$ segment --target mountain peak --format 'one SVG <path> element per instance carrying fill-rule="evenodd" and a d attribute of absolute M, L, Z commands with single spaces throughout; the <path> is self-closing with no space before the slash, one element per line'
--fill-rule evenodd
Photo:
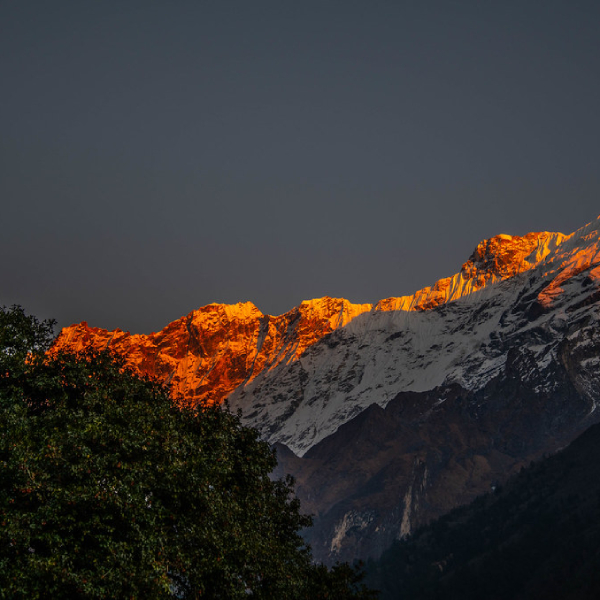
<path fill-rule="evenodd" d="M 303 301 L 298 308 L 299 313 L 306 319 L 312 319 L 316 318 L 325 323 L 333 330 L 344 326 L 355 317 L 365 312 L 369 312 L 372 308 L 372 304 L 354 304 L 345 299 L 326 297 Z"/>
<path fill-rule="evenodd" d="M 396 310 L 417 311 L 428 310 L 470 294 L 490 285 L 509 278 L 535 267 L 570 236 L 555 232 L 534 232 L 521 236 L 513 236 L 506 234 L 500 234 L 480 242 L 468 260 L 464 263 L 460 272 L 451 277 L 440 279 L 432 286 L 423 288 L 412 295 L 381 300 L 376 306 L 376 310 L 385 311 Z"/>
<path fill-rule="evenodd" d="M 544 258 L 567 238 L 564 234 L 555 232 L 534 232 L 521 236 L 513 236 L 501 234 L 480 242 L 468 260 L 463 266 L 460 273 L 463 278 L 467 280 L 477 279 L 478 285 L 483 286 L 489 281 L 503 280 L 530 269 L 540 263 Z"/>
<path fill-rule="evenodd" d="M 219 324 L 225 325 L 229 322 L 236 321 L 249 321 L 262 318 L 265 315 L 251 302 L 241 302 L 234 304 L 229 304 L 213 303 L 199 308 L 193 311 L 185 318 L 195 325 L 204 328 L 213 327 Z"/>

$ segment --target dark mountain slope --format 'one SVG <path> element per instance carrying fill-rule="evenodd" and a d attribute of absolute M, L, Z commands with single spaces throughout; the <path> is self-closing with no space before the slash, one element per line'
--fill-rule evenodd
<path fill-rule="evenodd" d="M 566 446 L 596 418 L 592 403 L 578 393 L 567 368 L 557 363 L 542 375 L 546 385 L 540 388 L 537 374 L 532 373 L 525 350 L 512 350 L 503 371 L 479 392 L 468 391 L 455 383 L 426 392 L 401 392 L 384 409 L 374 404 L 300 457 L 279 446 L 277 475 L 291 472 L 297 480 L 296 489 L 304 510 L 315 515 L 314 527 L 306 534 L 317 558 L 328 563 L 357 558 L 378 557 L 392 542 L 458 506 L 468 503 L 534 460 Z"/>
<path fill-rule="evenodd" d="M 418 531 L 411 538 L 395 543 L 378 561 L 369 563 L 368 584 L 383 591 L 382 600 L 454 600 L 588 600 L 600 598 L 600 425 L 594 425 L 564 450 L 526 468 L 493 493 L 479 498 L 466 507 L 457 509 Z"/>

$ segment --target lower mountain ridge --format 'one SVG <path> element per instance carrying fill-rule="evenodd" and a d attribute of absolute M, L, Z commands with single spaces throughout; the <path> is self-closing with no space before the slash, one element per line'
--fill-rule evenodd
<path fill-rule="evenodd" d="M 411 537 L 395 543 L 379 560 L 369 563 L 367 579 L 370 586 L 381 591 L 381 600 L 478 600 L 482 598 L 500 600 L 594 600 L 600 596 L 600 462 L 600 425 L 594 425 L 563 450 L 555 455 L 524 468 L 504 485 L 420 529 Z"/>
<path fill-rule="evenodd" d="M 279 445 L 277 475 L 292 473 L 297 478 L 296 489 L 304 510 L 315 514 L 315 526 L 305 534 L 317 558 L 327 563 L 379 556 L 394 540 L 410 534 L 421 526 L 488 491 L 531 462 L 566 445 L 587 426 L 598 419 L 589 400 L 577 392 L 567 365 L 554 365 L 543 376 L 549 388 L 539 390 L 540 379 L 525 376 L 531 364 L 526 350 L 515 349 L 511 352 L 504 370 L 481 390 L 472 392 L 457 384 L 439 387 L 427 392 L 401 392 L 383 408 L 374 404 L 311 449 L 301 458 Z"/>
<path fill-rule="evenodd" d="M 278 447 L 278 474 L 290 472 L 297 478 L 297 492 L 305 511 L 315 514 L 315 526 L 306 533 L 317 559 L 327 563 L 379 556 L 394 540 L 410 535 L 418 527 L 489 490 L 528 463 L 567 444 L 599 418 L 600 376 L 600 219 L 568 235 L 546 232 L 517 236 L 500 235 L 479 244 L 460 272 L 410 296 L 382 300 L 373 307 L 330 298 L 308 301 L 280 317 L 265 316 L 252 304 L 206 306 L 148 336 L 90 328 L 84 323 L 62 330 L 54 349 L 111 348 L 125 355 L 131 367 L 168 383 L 183 403 L 227 401 L 230 410 L 241 410 L 245 424 L 258 428 L 263 438 Z"/>

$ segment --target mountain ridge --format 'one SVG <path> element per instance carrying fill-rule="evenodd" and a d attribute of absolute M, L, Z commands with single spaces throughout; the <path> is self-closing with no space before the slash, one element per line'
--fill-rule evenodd
<path fill-rule="evenodd" d="M 559 233 L 540 232 L 519 236 L 500 235 L 480 242 L 459 273 L 420 290 L 409 296 L 383 299 L 376 304 L 355 304 L 345 299 L 326 297 L 304 301 L 298 306 L 279 316 L 265 315 L 252 303 L 222 304 L 214 303 L 201 307 L 170 323 L 160 331 L 149 334 L 134 334 L 118 329 L 111 331 L 89 326 L 86 321 L 62 328 L 54 347 L 55 351 L 80 351 L 87 347 L 99 349 L 109 348 L 125 356 L 129 366 L 138 372 L 170 384 L 175 395 L 188 405 L 203 402 L 221 403 L 235 390 L 248 384 L 263 370 L 271 370 L 277 366 L 298 360 L 306 349 L 321 338 L 346 325 L 356 317 L 367 312 L 403 310 L 414 311 L 429 310 L 444 303 L 450 302 L 532 267 L 533 263 L 528 260 L 534 254 L 537 262 L 543 259 L 554 245 L 569 237 Z M 227 329 L 230 335 L 223 335 L 223 329 Z"/>
<path fill-rule="evenodd" d="M 171 384 L 174 395 L 187 405 L 200 402 L 221 403 L 237 386 L 247 384 L 260 370 L 297 359 L 307 346 L 337 328 L 343 326 L 356 315 L 373 308 L 369 305 L 352 304 L 345 299 L 325 298 L 302 302 L 299 306 L 279 316 L 264 315 L 252 302 L 234 304 L 210 304 L 193 311 L 168 325 L 159 332 L 147 335 L 130 333 L 119 330 L 109 331 L 88 326 L 86 322 L 63 328 L 54 345 L 54 351 L 80 351 L 89 346 L 99 350 L 109 348 L 125 356 L 127 364 L 139 373 Z"/>
<path fill-rule="evenodd" d="M 374 307 L 379 310 L 429 310 L 445 303 L 453 301 L 477 291 L 488 285 L 507 279 L 532 268 L 545 259 L 548 254 L 564 241 L 570 237 L 558 232 L 532 232 L 522 236 L 500 234 L 480 242 L 457 274 L 437 281 L 433 286 L 423 288 L 412 295 L 380 300 Z"/>
<path fill-rule="evenodd" d="M 228 399 L 232 409 L 242 409 L 247 423 L 259 429 L 267 441 L 283 443 L 300 455 L 373 403 L 384 406 L 400 391 L 423 391 L 454 382 L 470 390 L 479 389 L 501 372 L 510 346 L 518 340 L 531 347 L 541 368 L 556 357 L 558 339 L 566 335 L 569 324 L 579 313 L 587 315 L 586 302 L 591 306 L 600 290 L 598 267 L 600 260 L 600 223 L 598 219 L 567 237 L 560 234 L 532 234 L 526 248 L 518 254 L 520 268 L 504 279 L 488 278 L 491 282 L 454 300 L 423 310 L 372 311 L 358 316 L 347 325 L 307 348 L 299 360 L 293 363 L 275 366 L 271 372 L 260 374 L 245 386 L 234 391 Z M 513 249 L 524 238 L 497 238 L 490 246 Z M 544 236 L 547 241 L 541 252 L 535 248 Z M 532 254 L 540 258 L 537 264 L 524 260 Z M 498 263 L 484 254 L 485 265 Z"/>

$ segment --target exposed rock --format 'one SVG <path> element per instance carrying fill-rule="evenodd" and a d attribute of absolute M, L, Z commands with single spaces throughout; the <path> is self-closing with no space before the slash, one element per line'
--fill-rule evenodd
<path fill-rule="evenodd" d="M 560 233 L 534 232 L 521 237 L 502 234 L 480 242 L 468 261 L 464 264 L 460 272 L 452 277 L 441 279 L 432 286 L 421 289 L 411 296 L 383 299 L 375 306 L 379 310 L 428 310 L 473 293 L 487 286 L 515 276 L 536 266 L 568 237 Z"/>
<path fill-rule="evenodd" d="M 298 307 L 278 317 L 264 315 L 250 302 L 233 305 L 213 304 L 198 309 L 170 324 L 161 331 L 148 335 L 132 334 L 120 330 L 108 331 L 91 327 L 83 323 L 64 328 L 55 343 L 54 350 L 79 351 L 87 347 L 98 349 L 110 348 L 126 357 L 127 363 L 140 373 L 171 384 L 174 395 L 186 403 L 193 404 L 204 401 L 220 403 L 235 389 L 246 384 L 262 371 L 296 360 L 306 348 L 360 314 L 371 309 L 371 304 L 357 305 L 341 299 L 324 298 L 304 302 Z"/>

